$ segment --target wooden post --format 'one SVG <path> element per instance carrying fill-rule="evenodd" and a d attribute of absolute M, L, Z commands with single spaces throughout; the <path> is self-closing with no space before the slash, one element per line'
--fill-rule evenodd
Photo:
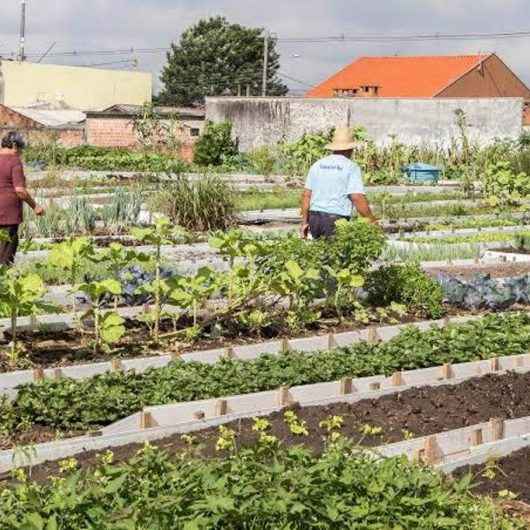
<path fill-rule="evenodd" d="M 350 377 L 345 377 L 340 380 L 340 395 L 347 395 L 352 393 L 353 389 L 352 382 L 352 378 Z"/>
<path fill-rule="evenodd" d="M 335 336 L 334 332 L 330 332 L 328 336 L 328 350 L 332 350 L 337 348 L 338 346 Z"/>
<path fill-rule="evenodd" d="M 436 436 L 430 436 L 426 438 L 424 446 L 424 452 L 423 454 L 425 462 L 432 465 L 438 463 L 442 460 L 442 456 L 441 450 L 437 442 Z"/>
<path fill-rule="evenodd" d="M 516 359 L 516 366 L 519 367 L 524 367 L 525 361 L 525 356 L 523 355 L 518 355 Z"/>
<path fill-rule="evenodd" d="M 55 368 L 53 371 L 53 378 L 57 381 L 61 379 L 62 377 L 62 372 L 61 368 Z"/>
<path fill-rule="evenodd" d="M 380 341 L 380 338 L 375 327 L 373 326 L 372 326 L 368 328 L 368 342 L 371 343 L 376 343 Z"/>
<path fill-rule="evenodd" d="M 38 367 L 33 369 L 33 381 L 35 382 L 39 382 L 43 380 L 44 380 L 44 371 L 42 367 Z"/>
<path fill-rule="evenodd" d="M 451 363 L 445 363 L 441 368 L 441 378 L 444 379 L 450 379 L 454 377 L 454 374 Z"/>
<path fill-rule="evenodd" d="M 140 411 L 139 422 L 139 429 L 147 429 L 156 426 L 151 413 L 145 410 Z"/>
<path fill-rule="evenodd" d="M 32 314 L 30 316 L 30 331 L 33 332 L 38 328 L 38 323 L 36 315 Z"/>
<path fill-rule="evenodd" d="M 405 384 L 404 381 L 403 377 L 402 372 L 396 372 L 392 375 L 391 382 L 392 386 L 402 386 Z"/>
<path fill-rule="evenodd" d="M 278 389 L 277 394 L 277 402 L 280 407 L 284 407 L 290 404 L 290 398 L 289 387 L 287 386 L 282 386 Z"/>
<path fill-rule="evenodd" d="M 223 416 L 227 414 L 228 408 L 227 400 L 225 399 L 219 399 L 216 401 L 215 408 L 215 415 L 218 416 Z"/>
<path fill-rule="evenodd" d="M 470 442 L 471 446 L 478 446 L 483 444 L 483 434 L 482 429 L 478 429 L 473 431 L 472 430 Z"/>
<path fill-rule="evenodd" d="M 280 352 L 283 353 L 287 353 L 292 350 L 291 349 L 289 342 L 289 341 L 286 337 L 282 338 L 281 343 Z"/>
<path fill-rule="evenodd" d="M 502 440 L 504 437 L 504 420 L 501 418 L 492 418 L 489 422 L 492 434 L 492 441 Z"/>
<path fill-rule="evenodd" d="M 369 383 L 369 390 L 371 391 L 375 391 L 380 390 L 381 386 L 381 383 L 379 382 L 371 382 L 373 383 Z"/>
<path fill-rule="evenodd" d="M 205 414 L 204 411 L 200 410 L 199 411 L 195 411 L 192 416 L 194 420 L 202 420 L 205 418 Z"/>
<path fill-rule="evenodd" d="M 496 372 L 499 371 L 500 367 L 499 359 L 498 357 L 494 357 L 490 359 L 490 364 L 491 370 L 492 372 Z"/>
<path fill-rule="evenodd" d="M 235 353 L 234 348 L 230 346 L 225 349 L 225 357 L 228 359 L 235 359 L 236 357 Z"/>
<path fill-rule="evenodd" d="M 115 358 L 111 360 L 111 370 L 114 371 L 121 371 L 122 369 L 122 363 L 120 359 L 117 359 Z"/>

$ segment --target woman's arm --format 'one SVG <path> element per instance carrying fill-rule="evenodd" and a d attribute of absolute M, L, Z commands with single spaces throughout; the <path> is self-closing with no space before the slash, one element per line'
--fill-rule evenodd
<path fill-rule="evenodd" d="M 25 176 L 23 169 L 22 164 L 17 164 L 12 171 L 12 178 L 15 192 L 21 201 L 25 202 L 34 210 L 35 214 L 39 216 L 44 213 L 44 209 L 38 205 L 26 188 Z"/>

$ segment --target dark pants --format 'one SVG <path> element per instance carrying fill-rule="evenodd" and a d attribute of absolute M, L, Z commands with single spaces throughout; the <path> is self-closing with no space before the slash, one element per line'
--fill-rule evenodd
<path fill-rule="evenodd" d="M 322 212 L 317 212 L 309 211 L 309 222 L 310 232 L 313 238 L 316 239 L 323 237 L 332 237 L 335 233 L 335 222 L 341 219 L 349 220 L 351 217 L 330 214 Z"/>
<path fill-rule="evenodd" d="M 18 225 L 0 226 L 0 265 L 5 265 L 9 266 L 13 264 L 18 246 Z"/>

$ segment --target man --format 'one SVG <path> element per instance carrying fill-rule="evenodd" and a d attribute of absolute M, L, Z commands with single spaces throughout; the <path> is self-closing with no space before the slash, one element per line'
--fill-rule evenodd
<path fill-rule="evenodd" d="M 373 223 L 377 222 L 371 210 L 365 194 L 359 166 L 351 160 L 354 144 L 350 129 L 337 127 L 332 142 L 325 147 L 333 153 L 318 161 L 311 167 L 306 182 L 302 200 L 302 223 L 300 231 L 302 238 L 306 239 L 309 233 L 315 238 L 332 236 L 335 231 L 335 222 L 340 219 L 351 219 L 353 206 L 360 215 Z"/>

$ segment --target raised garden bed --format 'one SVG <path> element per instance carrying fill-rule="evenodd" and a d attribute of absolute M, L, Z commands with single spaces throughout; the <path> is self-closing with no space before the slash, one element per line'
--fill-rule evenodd
<path fill-rule="evenodd" d="M 527 391 L 530 380 L 530 373 L 510 373 L 503 375 L 488 375 L 470 380 L 457 385 L 447 385 L 406 390 L 375 399 L 368 399 L 351 403 L 335 403 L 322 406 L 300 407 L 295 405 L 259 418 L 245 418 L 224 424 L 223 428 L 233 431 L 235 435 L 234 443 L 238 450 L 255 445 L 263 434 L 274 436 L 281 445 L 292 446 L 302 444 L 316 454 L 321 454 L 328 443 L 327 436 L 335 432 L 362 446 L 374 447 L 443 432 L 488 421 L 492 418 L 514 419 L 530 415 L 530 397 Z M 201 456 L 210 457 L 218 455 L 219 427 L 211 427 L 186 435 L 176 434 L 150 443 L 172 454 L 188 450 L 192 445 Z M 42 480 L 59 473 L 60 464 L 56 461 L 35 466 L 31 469 L 34 480 Z M 143 445 L 130 444 L 113 449 L 115 462 L 125 461 L 134 456 Z M 76 456 L 79 467 L 89 467 L 97 464 L 100 451 L 89 451 Z M 36 430 L 33 436 L 28 435 L 24 442 L 36 442 L 48 440 L 54 435 L 53 431 Z M 290 410 L 296 417 L 294 427 L 289 420 L 290 414 Z M 255 426 L 266 425 L 261 430 Z"/>

